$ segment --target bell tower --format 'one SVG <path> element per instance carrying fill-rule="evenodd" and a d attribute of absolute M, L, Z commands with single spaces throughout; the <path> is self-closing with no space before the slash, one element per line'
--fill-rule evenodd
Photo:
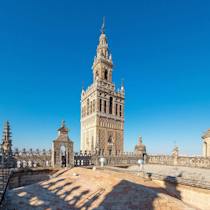
<path fill-rule="evenodd" d="M 112 80 L 113 66 L 112 56 L 109 50 L 107 38 L 105 32 L 105 19 L 103 19 L 99 41 L 96 51 L 96 53 L 92 67 L 93 75 L 93 82 L 86 90 L 82 89 L 81 98 L 81 151 L 86 152 L 97 153 L 101 155 L 115 155 L 119 154 L 123 152 L 124 134 L 124 96 L 125 94 L 124 85 L 120 86 L 122 87 L 116 91 L 115 89 L 115 85 Z"/>

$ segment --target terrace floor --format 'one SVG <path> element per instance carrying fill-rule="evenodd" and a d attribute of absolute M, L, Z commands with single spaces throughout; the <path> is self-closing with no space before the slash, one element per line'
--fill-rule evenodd
<path fill-rule="evenodd" d="M 24 210 L 28 209 L 45 210 L 81 209 L 84 210 L 92 209 L 103 210 L 126 210 L 131 209 L 138 210 L 143 209 L 150 210 L 154 209 L 163 210 L 177 210 L 192 209 L 181 201 L 167 194 L 167 192 L 152 181 L 145 180 L 137 176 L 131 174 L 121 173 L 105 170 L 96 170 L 81 168 L 75 168 L 67 170 L 59 170 L 51 179 L 23 187 L 13 189 L 7 192 L 6 198 L 7 210 Z"/>

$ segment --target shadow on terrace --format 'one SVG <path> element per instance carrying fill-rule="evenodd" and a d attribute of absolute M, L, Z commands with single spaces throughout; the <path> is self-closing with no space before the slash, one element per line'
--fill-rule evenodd
<path fill-rule="evenodd" d="M 167 199 L 163 199 L 164 194 L 168 194 L 163 188 L 146 186 L 123 179 L 113 186 L 112 190 L 108 191 L 102 186 L 98 186 L 93 189 L 88 187 L 79 180 L 71 179 L 67 176 L 59 177 L 38 183 L 14 189 L 8 192 L 6 198 L 6 206 L 4 209 L 12 210 L 37 209 L 51 209 L 55 210 L 72 209 L 80 209 L 89 210 L 87 209 L 109 210 L 144 209 L 148 210 L 164 208 L 167 209 L 179 209 L 175 204 L 173 205 Z M 175 186 L 176 196 L 180 199 L 181 197 Z M 86 180 L 91 185 L 96 184 L 91 180 Z M 165 184 L 166 188 L 169 185 Z M 159 193 L 163 194 L 161 197 Z"/>

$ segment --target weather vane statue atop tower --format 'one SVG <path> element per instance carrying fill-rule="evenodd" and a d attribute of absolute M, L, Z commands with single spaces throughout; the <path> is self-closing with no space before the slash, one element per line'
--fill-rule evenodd
<path fill-rule="evenodd" d="M 104 35 L 105 31 L 105 17 L 104 15 L 103 20 L 101 28 L 101 33 L 103 33 Z"/>

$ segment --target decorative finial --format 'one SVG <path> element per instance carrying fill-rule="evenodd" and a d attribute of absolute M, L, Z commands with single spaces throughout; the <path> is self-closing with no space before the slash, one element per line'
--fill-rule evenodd
<path fill-rule="evenodd" d="M 102 24 L 101 29 L 101 33 L 104 34 L 105 32 L 105 17 L 104 15 Z"/>
<path fill-rule="evenodd" d="M 62 127 L 65 127 L 65 120 L 62 120 Z"/>
<path fill-rule="evenodd" d="M 142 144 L 142 136 L 139 136 L 138 143 L 138 144 Z"/>
<path fill-rule="evenodd" d="M 121 82 L 121 91 L 124 91 L 124 79 L 122 77 Z"/>

